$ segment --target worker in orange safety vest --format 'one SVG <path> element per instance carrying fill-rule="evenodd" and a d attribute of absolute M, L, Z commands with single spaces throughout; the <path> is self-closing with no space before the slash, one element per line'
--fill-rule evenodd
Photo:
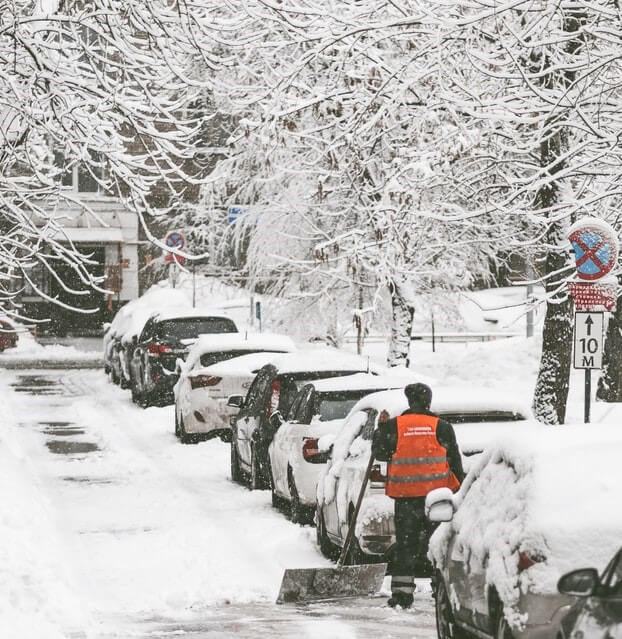
<path fill-rule="evenodd" d="M 385 410 L 381 412 L 372 443 L 372 453 L 377 460 L 388 462 L 385 492 L 395 500 L 395 526 L 396 542 L 389 566 L 392 577 L 391 583 L 392 595 L 388 602 L 389 606 L 407 608 L 412 605 L 417 561 L 424 557 L 433 525 L 425 518 L 425 498 L 428 492 L 437 488 L 448 487 L 454 491 L 458 489 L 464 477 L 461 458 L 452 425 L 430 412 L 432 390 L 424 383 L 407 385 L 404 391 L 410 408 L 393 420 Z"/>

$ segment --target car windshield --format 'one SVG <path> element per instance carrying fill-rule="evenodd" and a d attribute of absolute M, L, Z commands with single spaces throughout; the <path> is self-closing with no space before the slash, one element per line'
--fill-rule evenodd
<path fill-rule="evenodd" d="M 246 349 L 242 350 L 232 350 L 203 353 L 200 357 L 200 362 L 201 366 L 206 367 L 214 364 L 223 362 L 241 356 L 255 353 L 266 352 L 279 352 L 277 351 L 267 351 L 252 349 Z"/>
<path fill-rule="evenodd" d="M 359 390 L 355 391 L 345 391 L 325 393 L 318 393 L 315 399 L 313 415 L 320 421 L 328 421 L 340 419 L 344 419 L 356 403 L 365 396 L 373 392 L 373 390 Z"/>
<path fill-rule="evenodd" d="M 484 411 L 462 412 L 440 412 L 438 413 L 441 418 L 453 424 L 476 423 L 491 423 L 504 422 L 523 421 L 527 419 L 524 415 L 513 411 Z"/>
<path fill-rule="evenodd" d="M 216 317 L 190 317 L 167 320 L 159 322 L 157 331 L 158 335 L 165 338 L 188 339 L 196 339 L 200 334 L 223 333 L 233 333 L 237 332 L 237 328 L 232 320 L 226 318 Z"/>

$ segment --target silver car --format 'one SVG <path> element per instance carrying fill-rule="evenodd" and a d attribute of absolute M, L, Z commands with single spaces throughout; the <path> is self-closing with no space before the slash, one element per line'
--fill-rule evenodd
<path fill-rule="evenodd" d="M 426 498 L 427 517 L 434 522 L 443 522 L 430 539 L 430 557 L 433 563 L 438 639 L 456 638 L 465 634 L 500 639 L 557 639 L 560 635 L 561 624 L 576 598 L 557 591 L 556 582 L 572 566 L 588 564 L 602 569 L 618 546 L 622 530 L 622 517 L 618 509 L 619 460 L 622 456 L 622 440 L 615 429 L 566 426 L 562 428 L 530 427 L 519 437 L 509 438 L 484 454 L 470 472 L 456 496 L 447 489 L 432 491 Z"/>

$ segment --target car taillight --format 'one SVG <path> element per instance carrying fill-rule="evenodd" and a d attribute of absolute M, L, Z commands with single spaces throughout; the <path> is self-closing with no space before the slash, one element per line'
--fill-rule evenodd
<path fill-rule="evenodd" d="M 194 389 L 209 387 L 217 385 L 223 378 L 207 375 L 197 375 L 195 376 L 189 376 L 191 387 L 194 391 Z"/>
<path fill-rule="evenodd" d="M 518 554 L 518 571 L 521 572 L 528 569 L 537 563 L 540 563 L 544 561 L 544 557 L 536 554 L 525 552 L 527 551 L 520 551 Z"/>
<path fill-rule="evenodd" d="M 371 470 L 369 479 L 371 488 L 383 488 L 385 484 L 386 480 L 386 476 L 382 473 L 382 469 L 380 464 L 373 464 Z"/>
<path fill-rule="evenodd" d="M 162 354 L 171 352 L 173 350 L 169 346 L 159 343 L 155 342 L 151 342 L 148 347 L 148 355 L 152 357 L 158 357 Z"/>
<path fill-rule="evenodd" d="M 308 463 L 326 463 L 328 456 L 328 452 L 320 450 L 318 445 L 320 441 L 316 438 L 305 437 L 303 440 L 303 445 L 302 449 L 303 457 Z"/>
<path fill-rule="evenodd" d="M 272 382 L 270 398 L 267 409 L 267 418 L 279 409 L 279 403 L 281 388 L 281 381 L 276 380 Z"/>

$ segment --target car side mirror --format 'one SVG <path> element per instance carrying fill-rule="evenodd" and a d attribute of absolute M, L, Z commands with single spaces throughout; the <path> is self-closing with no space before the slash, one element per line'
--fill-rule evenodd
<path fill-rule="evenodd" d="M 426 497 L 425 506 L 425 513 L 427 518 L 433 522 L 448 522 L 453 519 L 455 508 L 452 491 L 448 488 L 438 488 L 428 493 Z"/>
<path fill-rule="evenodd" d="M 227 406 L 241 409 L 244 405 L 244 397 L 241 395 L 231 395 L 230 397 L 229 395 L 227 402 Z"/>
<path fill-rule="evenodd" d="M 557 584 L 558 591 L 562 594 L 574 596 L 585 597 L 591 596 L 595 591 L 599 584 L 599 578 L 598 571 L 592 567 L 585 569 L 581 569 L 570 572 L 561 577 Z"/>
<path fill-rule="evenodd" d="M 275 431 L 285 422 L 280 411 L 276 411 L 269 417 L 269 423 L 272 429 Z"/>

